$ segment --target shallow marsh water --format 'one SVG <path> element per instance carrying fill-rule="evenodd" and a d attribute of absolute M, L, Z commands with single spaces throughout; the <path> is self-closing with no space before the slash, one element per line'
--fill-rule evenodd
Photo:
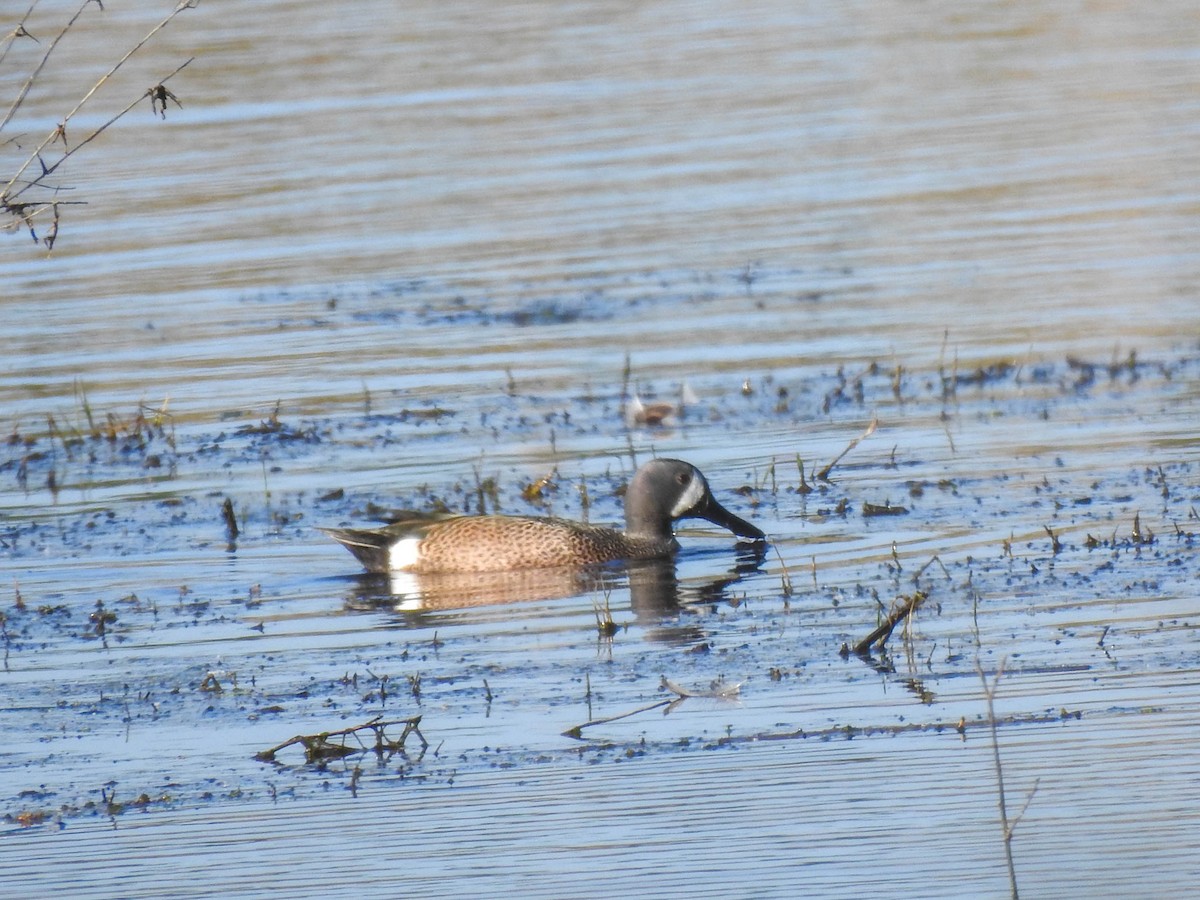
<path fill-rule="evenodd" d="M 165 122 L 127 120 L 84 156 L 72 181 L 90 204 L 71 213 L 49 259 L 21 236 L 6 237 L 0 405 L 10 439 L 0 459 L 4 633 L 1 875 L 21 893 L 87 896 L 316 895 L 353 886 L 390 895 L 721 895 L 820 896 L 868 886 L 896 896 L 1005 896 L 1009 892 L 980 667 L 999 681 L 995 713 L 1011 816 L 1038 784 L 1012 840 L 1018 883 L 1029 896 L 1162 893 L 1198 879 L 1197 420 L 1200 389 L 1198 13 L 1189 5 L 1028 4 L 962 11 L 960 4 L 664 4 L 358 5 L 352 17 L 317 3 L 257 3 L 252 19 L 201 4 L 167 29 L 148 80 L 194 53 Z M 371 580 L 313 525 L 361 522 L 401 506 L 493 507 L 618 521 L 622 482 L 652 452 L 695 461 L 726 505 L 771 533 L 774 550 L 762 561 L 739 556 L 727 534 L 686 526 L 676 565 L 649 578 L 614 567 L 596 582 L 518 579 L 479 591 Z M 429 749 L 310 767 L 284 750 L 276 767 L 252 757 L 292 736 L 419 714 Z M 73 90 L 124 27 L 149 27 L 155 11 L 107 3 L 43 83 Z M 870 664 L 838 651 L 869 632 L 895 596 L 928 590 L 910 637 Z M 625 360 L 642 396 L 675 400 L 686 383 L 697 399 L 667 427 L 626 426 L 623 398 Z M 663 676 L 691 691 L 742 684 L 735 699 L 698 697 L 564 735 L 572 727 L 665 700 Z M 879 424 L 820 482 L 813 476 L 876 418 Z M 62 114 L 49 91 L 31 96 L 29 116 Z M 220 509 L 229 498 L 243 532 L 230 543 Z M 554 472 L 553 487 L 532 503 L 521 489 Z M 864 515 L 864 504 L 905 506 L 905 515 Z M 610 639 L 597 632 L 606 608 L 618 627 Z"/>

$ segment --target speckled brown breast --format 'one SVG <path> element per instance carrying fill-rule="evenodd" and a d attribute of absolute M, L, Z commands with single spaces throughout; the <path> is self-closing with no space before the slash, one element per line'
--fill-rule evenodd
<path fill-rule="evenodd" d="M 419 544 L 418 561 L 410 570 L 419 573 L 458 572 L 479 572 L 600 563 L 620 559 L 636 559 L 670 555 L 674 549 L 673 541 L 668 543 L 632 538 L 610 529 L 560 519 L 510 516 L 468 517 L 451 518 L 430 526 Z"/>

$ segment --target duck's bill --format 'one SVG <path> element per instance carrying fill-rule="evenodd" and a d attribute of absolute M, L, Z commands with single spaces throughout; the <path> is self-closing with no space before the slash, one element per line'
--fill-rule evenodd
<path fill-rule="evenodd" d="M 704 508 L 692 514 L 725 528 L 738 536 L 759 541 L 766 541 L 766 536 L 761 530 L 730 512 L 722 506 L 714 499 L 710 499 Z"/>

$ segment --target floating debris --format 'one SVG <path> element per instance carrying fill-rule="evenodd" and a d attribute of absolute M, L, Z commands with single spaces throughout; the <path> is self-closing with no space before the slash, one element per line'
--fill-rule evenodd
<path fill-rule="evenodd" d="M 886 620 L 866 637 L 854 646 L 853 652 L 859 656 L 865 657 L 870 655 L 872 648 L 883 649 L 897 624 L 912 615 L 925 601 L 929 597 L 925 591 L 917 591 L 912 594 L 899 597 L 893 607 Z"/>
<path fill-rule="evenodd" d="M 254 759 L 264 762 L 276 762 L 276 756 L 282 749 L 299 744 L 304 750 L 306 763 L 314 763 L 370 751 L 382 756 L 404 751 L 408 736 L 414 735 L 420 740 L 422 752 L 430 746 L 418 728 L 422 718 L 418 715 L 407 719 L 387 720 L 377 717 L 362 724 L 343 729 L 309 735 L 297 735 L 275 746 L 255 754 Z M 403 724 L 402 734 L 395 738 L 388 738 L 386 729 Z M 368 746 L 361 741 L 361 733 L 370 731 L 374 736 L 374 746 Z M 358 743 L 357 747 L 347 744 L 347 738 L 354 738 Z M 341 738 L 341 742 L 333 742 L 337 738 Z"/>

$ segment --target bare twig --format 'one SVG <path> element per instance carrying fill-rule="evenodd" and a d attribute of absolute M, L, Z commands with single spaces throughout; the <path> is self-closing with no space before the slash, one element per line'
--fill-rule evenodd
<path fill-rule="evenodd" d="M 667 713 L 686 698 L 676 697 L 661 700 L 629 711 L 612 716 L 593 719 L 581 724 L 572 727 L 563 732 L 563 736 L 579 739 L 582 735 L 583 729 L 620 720 L 654 709 L 662 707 L 668 707 Z"/>
<path fill-rule="evenodd" d="M 997 778 L 998 806 L 1010 883 L 1012 900 L 1020 900 L 1011 845 L 1013 830 L 1020 817 L 1010 823 L 1007 812 L 1006 795 L 999 748 L 997 721 L 994 708 L 994 699 L 1007 659 L 1005 658 L 1000 664 L 990 683 L 981 665 L 976 661 L 977 671 L 982 681 L 992 743 L 994 769 Z M 1032 791 L 1021 811 L 1022 816 L 1032 798 Z"/>
<path fill-rule="evenodd" d="M 1038 790 L 1040 783 L 1040 777 L 1035 779 L 1033 785 L 1027 793 L 1025 800 L 1020 810 L 1014 819 L 1012 819 L 1006 838 L 1010 841 L 1015 830 L 1024 816 Z"/>
<path fill-rule="evenodd" d="M 942 562 L 939 555 L 935 554 L 914 574 L 913 579 L 915 583 L 921 577 L 922 577 L 928 568 L 935 563 L 940 567 L 947 580 L 951 580 L 951 576 L 946 567 Z"/>
<path fill-rule="evenodd" d="M 180 105 L 177 97 L 164 86 L 167 81 L 193 61 L 188 60 L 77 142 L 72 143 L 68 135 L 68 126 L 72 119 L 133 55 L 137 53 L 160 31 L 184 10 L 195 8 L 200 0 L 182 0 L 103 74 L 29 154 L 0 190 L 0 209 L 24 224 L 35 241 L 39 240 L 33 221 L 48 212 L 52 215 L 52 222 L 45 237 L 39 239 L 48 249 L 52 249 L 59 232 L 61 206 L 79 203 L 56 199 L 64 187 L 49 184 L 48 179 L 73 155 L 89 144 L 142 101 L 149 96 L 153 112 L 164 117 L 168 100 Z M 20 89 L 0 123 L 0 132 L 11 122 L 23 104 L 32 86 L 44 70 L 62 39 L 77 23 L 92 2 L 103 11 L 103 0 L 85 0 L 57 33 Z M 26 29 L 23 20 L 7 37 L 4 55 L 17 37 L 33 37 Z M 53 199 L 20 200 L 32 187 L 48 192 Z M 61 154 L 48 161 L 47 150 L 59 140 L 63 144 Z M 38 0 L 34 0 L 25 17 L 29 16 Z"/>
<path fill-rule="evenodd" d="M 676 695 L 671 698 L 667 698 L 612 716 L 593 719 L 563 731 L 562 735 L 580 740 L 583 729 L 620 720 L 654 709 L 665 707 L 664 715 L 669 713 L 677 706 L 689 697 L 704 697 L 722 699 L 731 699 L 738 694 L 742 685 L 738 683 L 726 686 L 717 686 L 705 691 L 697 691 L 684 688 L 663 676 L 661 686 Z"/>
<path fill-rule="evenodd" d="M 57 160 L 51 164 L 42 163 L 42 172 L 35 178 L 25 183 L 21 188 L 10 194 L 9 191 L 35 158 L 41 160 L 41 151 L 57 137 L 65 137 L 66 118 L 56 128 L 30 156 L 9 181 L 0 196 L 6 204 L 18 198 L 33 186 L 41 186 L 44 179 L 55 172 L 68 159 L 85 146 L 94 140 L 148 96 L 153 97 L 156 90 L 194 61 L 193 56 L 179 66 L 156 85 L 129 103 L 118 112 L 96 128 L 73 146 L 69 146 Z M 78 111 L 79 105 L 68 117 Z"/>
<path fill-rule="evenodd" d="M 869 656 L 872 648 L 877 645 L 881 648 L 885 645 L 895 627 L 906 618 L 914 613 L 927 598 L 929 593 L 922 591 L 917 591 L 910 595 L 904 595 L 898 598 L 886 620 L 866 637 L 854 646 L 854 652 L 860 656 Z"/>
<path fill-rule="evenodd" d="M 868 437 L 874 433 L 878 423 L 876 418 L 873 418 L 866 430 L 859 436 L 851 440 L 844 450 L 828 464 L 817 473 L 815 477 L 820 480 L 825 481 L 829 481 L 829 475 L 833 468 L 852 450 L 857 446 L 860 441 Z"/>
<path fill-rule="evenodd" d="M 414 734 L 420 740 L 422 752 L 430 746 L 418 728 L 422 717 L 418 715 L 407 719 L 383 721 L 381 716 L 362 724 L 340 730 L 308 735 L 297 735 L 273 747 L 255 754 L 255 760 L 273 762 L 278 751 L 299 743 L 304 749 L 306 762 L 311 763 L 372 750 L 379 755 L 402 751 L 409 735 Z M 402 735 L 395 739 L 387 738 L 385 728 L 403 724 Z M 363 744 L 359 735 L 363 731 L 374 732 L 375 742 L 373 748 Z M 358 747 L 347 746 L 345 738 L 353 737 L 358 740 Z M 331 743 L 330 738 L 343 738 L 340 743 Z"/>
<path fill-rule="evenodd" d="M 25 24 L 40 0 L 32 0 L 30 6 L 15 27 L 2 39 L 4 46 L 0 54 L 0 64 L 2 64 L 10 49 L 17 39 L 23 37 L 31 39 L 36 43 L 41 43 L 26 29 Z"/>
<path fill-rule="evenodd" d="M 0 123 L 0 132 L 9 123 L 24 101 L 33 84 L 44 68 L 57 45 L 79 18 L 90 3 L 95 2 L 102 9 L 102 4 L 97 0 L 83 0 L 79 8 L 72 17 L 51 42 L 41 60 L 22 86 L 8 112 Z M 26 14 L 26 19 L 34 8 L 35 4 L 30 6 Z M 20 27 L 23 30 L 24 18 Z"/>

